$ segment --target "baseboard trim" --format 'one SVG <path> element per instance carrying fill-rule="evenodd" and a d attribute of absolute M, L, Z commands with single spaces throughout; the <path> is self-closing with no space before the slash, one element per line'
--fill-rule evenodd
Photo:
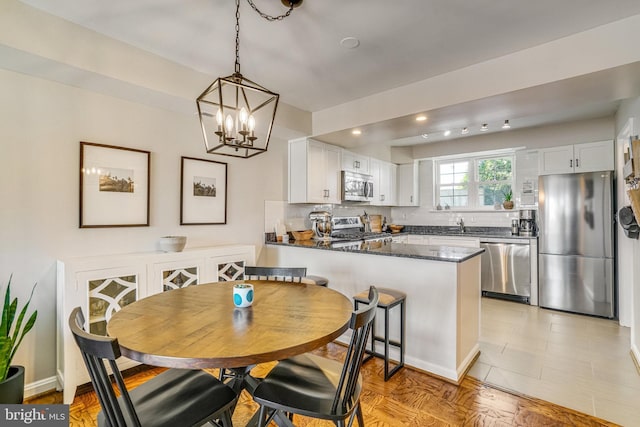
<path fill-rule="evenodd" d="M 25 399 L 29 398 L 56 390 L 58 386 L 58 381 L 56 376 L 52 376 L 41 380 L 26 384 L 25 383 L 24 397 Z"/>
<path fill-rule="evenodd" d="M 632 344 L 630 349 L 630 353 L 633 361 L 639 374 L 640 374 L 640 351 L 637 346 L 636 346 Z"/>

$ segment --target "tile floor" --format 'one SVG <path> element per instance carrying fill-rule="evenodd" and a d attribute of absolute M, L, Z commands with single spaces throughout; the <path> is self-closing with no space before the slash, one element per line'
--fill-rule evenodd
<path fill-rule="evenodd" d="M 629 353 L 629 328 L 620 327 L 616 321 L 560 312 L 497 299 L 482 298 L 481 354 L 469 373 L 473 377 L 502 388 L 545 400 L 626 426 L 640 426 L 640 375 Z"/>

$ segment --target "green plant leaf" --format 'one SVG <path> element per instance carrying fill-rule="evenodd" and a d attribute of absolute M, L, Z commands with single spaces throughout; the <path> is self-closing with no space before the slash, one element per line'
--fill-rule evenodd
<path fill-rule="evenodd" d="M 34 284 L 29 298 L 24 307 L 21 309 L 17 319 L 15 317 L 18 305 L 18 298 L 11 299 L 10 294 L 11 276 L 8 283 L 3 306 L 2 319 L 0 326 L 0 381 L 4 381 L 9 370 L 12 360 L 24 337 L 34 326 L 37 319 L 37 309 L 32 313 L 23 327 L 23 322 L 26 315 L 37 284 Z M 14 320 L 17 320 L 15 326 L 13 324 Z"/>

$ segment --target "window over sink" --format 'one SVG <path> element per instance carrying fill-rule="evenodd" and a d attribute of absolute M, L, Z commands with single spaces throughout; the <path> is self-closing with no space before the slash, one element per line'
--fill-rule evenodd
<path fill-rule="evenodd" d="M 445 158 L 434 159 L 434 192 L 436 204 L 444 208 L 491 208 L 496 204 L 501 204 L 513 188 L 515 162 L 513 153 L 506 154 L 482 155 L 465 157 Z"/>

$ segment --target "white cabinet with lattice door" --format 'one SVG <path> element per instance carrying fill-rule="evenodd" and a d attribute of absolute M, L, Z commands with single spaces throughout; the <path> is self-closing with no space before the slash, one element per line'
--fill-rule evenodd
<path fill-rule="evenodd" d="M 69 315 L 75 307 L 81 307 L 87 321 L 85 328 L 95 334 L 106 335 L 107 324 L 112 315 L 126 305 L 154 294 L 193 285 L 211 282 L 244 279 L 244 265 L 255 265 L 255 247 L 251 245 L 230 245 L 189 249 L 182 252 L 166 253 L 156 252 L 68 258 L 57 261 L 57 342 L 57 377 L 60 389 L 64 389 L 64 403 L 72 403 L 77 385 L 89 382 L 89 377 L 68 326 Z M 122 370 L 134 366 L 136 362 L 122 358 L 119 364 Z"/>

